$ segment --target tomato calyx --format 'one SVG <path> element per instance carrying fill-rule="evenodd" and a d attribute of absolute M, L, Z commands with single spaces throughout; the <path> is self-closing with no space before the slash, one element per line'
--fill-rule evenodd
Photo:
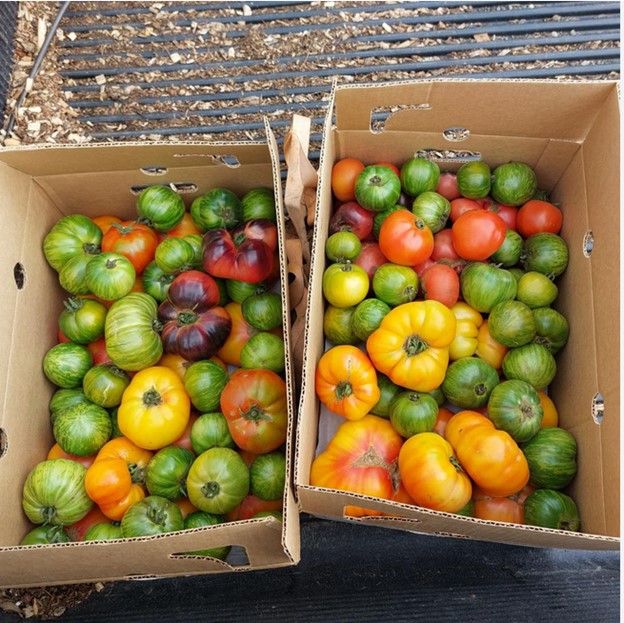
<path fill-rule="evenodd" d="M 481 383 L 476 385 L 474 389 L 475 393 L 477 396 L 481 396 L 487 393 L 489 391 L 488 390 L 487 386 Z"/>
<path fill-rule="evenodd" d="M 429 348 L 428 344 L 417 335 L 408 336 L 403 345 L 403 349 L 406 353 L 408 357 L 416 356 L 427 350 Z"/>
<path fill-rule="evenodd" d="M 352 467 L 378 467 L 387 470 L 395 494 L 398 490 L 400 485 L 400 476 L 398 466 L 398 458 L 390 463 L 388 463 L 381 457 L 373 446 L 369 445 L 365 452 L 359 456 L 351 464 Z"/>
<path fill-rule="evenodd" d="M 219 495 L 221 488 L 218 482 L 214 481 L 210 481 L 201 486 L 201 491 L 204 497 L 208 499 L 212 499 Z"/>
<path fill-rule="evenodd" d="M 128 468 L 131 478 L 132 484 L 145 484 L 145 468 L 135 463 L 128 463 Z"/>
<path fill-rule="evenodd" d="M 239 415 L 246 420 L 249 420 L 255 423 L 257 423 L 263 420 L 270 420 L 262 408 L 255 404 L 252 404 L 246 412 L 241 408 L 239 408 Z"/>
<path fill-rule="evenodd" d="M 458 459 L 454 456 L 449 456 L 449 461 L 457 471 L 457 472 L 464 473 L 464 470 L 461 465 Z"/>
<path fill-rule="evenodd" d="M 144 393 L 142 398 L 143 402 L 146 407 L 150 407 L 157 406 L 163 403 L 163 400 L 161 395 L 155 387 L 151 387 L 148 391 Z"/>
<path fill-rule="evenodd" d="M 198 320 L 198 315 L 194 311 L 190 310 L 184 310 L 179 312 L 177 316 L 178 325 L 182 326 L 194 324 Z"/>
<path fill-rule="evenodd" d="M 88 255 L 96 255 L 102 252 L 99 246 L 95 244 L 91 243 L 85 243 L 84 242 L 83 247 L 84 252 Z"/>
<path fill-rule="evenodd" d="M 342 400 L 352 395 L 353 391 L 353 387 L 349 381 L 340 381 L 336 386 L 335 394 L 338 400 Z"/>
<path fill-rule="evenodd" d="M 121 236 L 124 236 L 134 232 L 135 230 L 134 226 L 136 222 L 135 220 L 130 223 L 125 224 L 121 223 L 111 223 L 111 227 L 115 228 Z"/>

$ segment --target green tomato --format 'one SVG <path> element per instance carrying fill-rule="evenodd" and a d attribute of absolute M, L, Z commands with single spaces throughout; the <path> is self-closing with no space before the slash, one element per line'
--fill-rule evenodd
<path fill-rule="evenodd" d="M 104 334 L 105 320 L 108 309 L 103 303 L 87 298 L 70 297 L 65 303 L 65 310 L 60 314 L 59 321 L 59 326 L 63 334 L 70 340 L 75 343 L 82 344 L 87 344 L 101 338 Z"/>
<path fill-rule="evenodd" d="M 260 331 L 269 331 L 278 327 L 282 326 L 283 321 L 282 316 L 282 303 L 281 296 L 274 292 L 266 292 L 264 293 L 251 295 L 244 300 L 241 305 L 241 313 L 246 322 Z"/>
<path fill-rule="evenodd" d="M 142 274 L 142 282 L 145 292 L 154 298 L 159 303 L 163 302 L 167 297 L 168 290 L 175 277 L 173 274 L 164 272 L 154 260 L 147 265 Z"/>
<path fill-rule="evenodd" d="M 193 220 L 199 229 L 204 232 L 211 229 L 220 228 L 224 228 L 230 230 L 242 223 L 243 219 L 242 207 L 241 202 L 235 193 L 227 189 L 221 188 L 214 188 L 193 201 L 190 212 Z"/>
<path fill-rule="evenodd" d="M 361 206 L 372 211 L 379 212 L 389 209 L 397 203 L 401 193 L 401 181 L 394 171 L 388 167 L 376 165 L 372 165 L 364 168 L 358 175 L 355 181 L 354 189 L 356 202 Z"/>
<path fill-rule="evenodd" d="M 374 274 L 372 286 L 376 297 L 391 307 L 395 307 L 402 304 L 413 301 L 417 296 L 419 284 L 419 279 L 416 271 L 409 267 L 388 262 L 378 267 Z"/>
<path fill-rule="evenodd" d="M 130 382 L 129 376 L 122 370 L 117 367 L 113 364 L 100 364 L 89 369 L 83 379 L 83 388 L 84 394 L 88 400 L 101 407 L 110 408 L 118 406 L 121 402 L 123 394 Z"/>
<path fill-rule="evenodd" d="M 184 377 L 184 383 L 185 389 L 190 398 L 193 405 L 199 411 L 204 413 L 217 411 L 220 407 L 220 395 L 228 381 L 228 373 L 218 364 L 213 361 L 207 360 L 202 360 L 193 363 L 188 368 Z"/>
<path fill-rule="evenodd" d="M 82 403 L 73 406 L 58 415 L 53 426 L 54 438 L 61 448 L 69 454 L 81 457 L 95 455 L 110 438 L 112 431 L 112 424 L 108 412 L 103 408 L 91 403 Z"/>
<path fill-rule="evenodd" d="M 250 487 L 251 493 L 262 500 L 269 501 L 279 500 L 283 497 L 285 485 L 286 462 L 284 454 L 278 451 L 260 455 L 255 458 L 250 469 Z"/>
<path fill-rule="evenodd" d="M 267 332 L 260 332 L 249 339 L 242 348 L 240 355 L 241 367 L 246 369 L 261 368 L 269 369 L 281 375 L 285 368 L 285 350 L 284 341 L 280 336 Z"/>
<path fill-rule="evenodd" d="M 167 232 L 174 228 L 182 221 L 185 211 L 184 201 L 177 192 L 167 185 L 155 185 L 147 188 L 142 191 L 137 198 L 136 207 L 137 212 L 142 219 L 148 222 L 149 225 L 160 232 Z"/>
<path fill-rule="evenodd" d="M 181 510 L 175 503 L 163 497 L 151 495 L 136 503 L 127 510 L 121 521 L 121 534 L 125 538 L 163 534 L 184 529 L 184 522 Z"/>
<path fill-rule="evenodd" d="M 71 343 L 61 343 L 52 347 L 46 354 L 43 361 L 43 369 L 46 376 L 50 381 L 59 387 L 64 388 L 76 388 L 81 386 L 83 378 L 92 365 L 93 361 L 91 354 L 85 346 Z"/>
<path fill-rule="evenodd" d="M 195 250 L 193 245 L 184 238 L 169 237 L 162 241 L 157 247 L 155 253 L 155 261 L 157 265 L 164 273 L 171 274 L 176 274 L 193 268 L 195 263 Z"/>
<path fill-rule="evenodd" d="M 213 447 L 220 447 L 235 448 L 235 444 L 229 431 L 227 422 L 223 414 L 219 412 L 201 414 L 192 425 L 190 437 L 193 451 L 198 455 Z"/>
<path fill-rule="evenodd" d="M 136 278 L 136 271 L 129 259 L 122 255 L 116 253 L 106 252 L 98 255 L 91 259 L 86 268 L 86 282 L 90 291 L 102 300 L 115 301 L 127 295 L 133 288 Z"/>
<path fill-rule="evenodd" d="M 402 437 L 407 438 L 422 432 L 432 432 L 436 422 L 438 411 L 438 406 L 436 400 L 428 394 L 411 391 L 406 391 L 398 394 L 391 404 L 389 410 L 389 418 L 391 423 L 394 428 Z"/>
<path fill-rule="evenodd" d="M 170 500 L 176 500 L 186 495 L 186 478 L 189 470 L 194 460 L 193 452 L 185 448 L 174 446 L 168 446 L 158 451 L 151 459 L 146 469 L 145 482 L 147 489 L 151 495 L 161 496 Z"/>
<path fill-rule="evenodd" d="M 356 307 L 339 308 L 332 305 L 327 305 L 324 314 L 323 324 L 324 334 L 327 339 L 335 345 L 339 345 L 344 344 L 353 345 L 357 344 L 359 340 L 353 331 L 352 320 Z"/>
<path fill-rule="evenodd" d="M 222 516 L 201 511 L 197 511 L 187 515 L 184 521 L 184 528 L 185 530 L 209 526 L 218 525 L 226 521 Z M 225 560 L 231 550 L 231 546 L 225 546 L 208 549 L 188 552 L 185 555 L 194 556 L 205 556 Z"/>
<path fill-rule="evenodd" d="M 345 231 L 340 231 L 330 235 L 326 242 L 325 248 L 328 259 L 334 262 L 344 263 L 348 261 L 352 261 L 356 259 L 362 250 L 362 245 L 360 240 L 353 232 Z"/>
<path fill-rule="evenodd" d="M 68 260 L 78 255 L 89 256 L 99 252 L 102 238 L 102 230 L 87 216 L 75 214 L 64 217 L 57 221 L 45 238 L 43 244 L 43 250 L 46 260 L 58 273 Z"/>

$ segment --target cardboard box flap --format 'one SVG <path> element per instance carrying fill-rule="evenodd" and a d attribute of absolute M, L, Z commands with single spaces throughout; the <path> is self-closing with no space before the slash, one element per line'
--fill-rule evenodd
<path fill-rule="evenodd" d="M 36 177 L 68 173 L 101 172 L 140 170 L 146 177 L 146 183 L 159 183 L 159 176 L 164 175 L 163 169 L 177 169 L 187 167 L 199 167 L 222 166 L 237 169 L 240 165 L 261 163 L 266 162 L 267 146 L 265 142 L 225 143 L 205 143 L 205 142 L 174 144 L 169 142 L 141 144 L 115 143 L 80 146 L 32 146 L 0 149 L 0 162 L 5 162 L 10 166 Z M 33 149 L 38 152 L 36 158 L 32 158 Z"/>
<path fill-rule="evenodd" d="M 376 132 L 387 130 L 407 132 L 426 130 L 443 133 L 448 130 L 465 129 L 469 134 L 544 138 L 580 141 L 586 136 L 595 116 L 612 89 L 609 83 L 578 84 L 528 81 L 476 81 L 460 79 L 456 80 L 391 83 L 381 85 L 342 85 L 336 91 L 336 125 L 341 130 L 366 130 Z M 456 147 L 463 143 L 448 142 Z M 499 88 L 500 83 L 506 84 L 504 89 Z"/>

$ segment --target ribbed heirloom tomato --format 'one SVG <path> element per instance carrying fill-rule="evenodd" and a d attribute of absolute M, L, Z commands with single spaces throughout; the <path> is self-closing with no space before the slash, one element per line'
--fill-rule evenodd
<path fill-rule="evenodd" d="M 315 380 L 316 392 L 320 400 L 329 410 L 342 416 L 349 420 L 355 420 L 363 418 L 378 401 L 380 397 L 380 392 L 377 382 L 377 374 L 369 358 L 357 347 L 349 345 L 339 345 L 330 349 L 323 354 L 317 366 Z"/>

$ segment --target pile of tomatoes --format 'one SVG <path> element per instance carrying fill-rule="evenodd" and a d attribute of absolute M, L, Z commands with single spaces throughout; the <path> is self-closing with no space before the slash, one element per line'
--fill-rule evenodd
<path fill-rule="evenodd" d="M 509 162 L 492 169 L 483 161 L 468 161 L 455 172 L 441 172 L 437 163 L 416 156 L 400 164 L 380 162 L 367 165 L 351 157 L 335 163 L 331 179 L 335 202 L 325 249 L 327 262 L 322 281 L 325 301 L 324 332 L 328 345 L 316 368 L 316 394 L 326 409 L 347 419 L 312 464 L 311 484 L 478 518 L 578 531 L 581 522 L 575 501 L 563 491 L 577 472 L 575 437 L 558 425 L 557 409 L 545 391 L 556 375 L 556 355 L 569 339 L 567 318 L 551 306 L 558 296 L 557 279 L 568 265 L 568 248 L 560 234 L 563 214 L 538 187 L 535 172 L 524 162 Z M 381 513 L 360 507 L 349 507 L 346 512 L 358 516 Z"/>
<path fill-rule="evenodd" d="M 24 537 L 22 544 L 101 540 L 151 535 L 270 515 L 280 520 L 285 483 L 285 455 L 288 415 L 284 370 L 285 361 L 275 205 L 272 189 L 254 188 L 241 198 L 226 188 L 214 188 L 194 200 L 188 212 L 181 196 L 169 186 L 150 186 L 137 196 L 136 219 L 125 221 L 113 216 L 89 217 L 77 214 L 62 217 L 45 237 L 42 250 L 68 296 L 58 319 L 59 343 L 46 352 L 42 370 L 56 388 L 49 404 L 54 443 L 47 457 L 30 471 L 23 488 L 23 510 L 36 527 Z M 229 546 L 191 553 L 225 559 Z"/>

